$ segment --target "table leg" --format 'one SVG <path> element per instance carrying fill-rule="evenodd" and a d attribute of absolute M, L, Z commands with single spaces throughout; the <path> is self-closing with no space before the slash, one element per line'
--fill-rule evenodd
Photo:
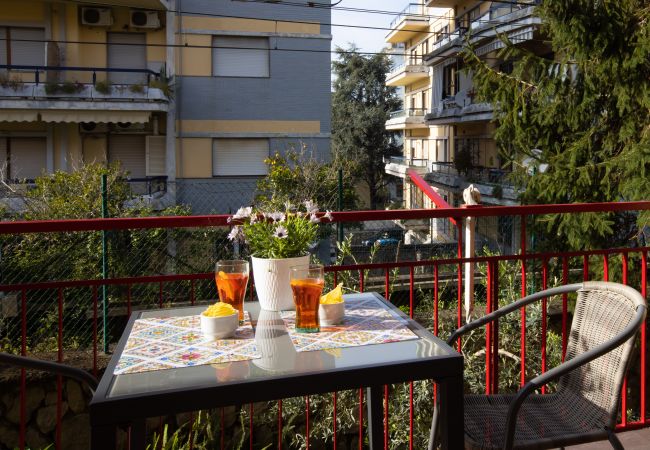
<path fill-rule="evenodd" d="M 383 416 L 383 411 L 382 398 L 383 388 L 380 386 L 367 387 L 367 397 L 368 421 L 368 430 L 370 449 L 373 450 L 379 450 L 384 449 Z"/>
<path fill-rule="evenodd" d="M 464 418 L 463 383 L 462 376 L 441 379 L 439 383 L 440 405 L 439 420 L 442 449 L 455 450 L 464 448 Z"/>
<path fill-rule="evenodd" d="M 94 450 L 115 450 L 116 446 L 116 427 L 112 425 L 92 425 L 91 430 L 91 448 Z"/>
<path fill-rule="evenodd" d="M 145 419 L 140 419 L 132 421 L 130 428 L 129 438 L 130 444 L 129 449 L 144 449 L 146 446 L 146 424 Z"/>

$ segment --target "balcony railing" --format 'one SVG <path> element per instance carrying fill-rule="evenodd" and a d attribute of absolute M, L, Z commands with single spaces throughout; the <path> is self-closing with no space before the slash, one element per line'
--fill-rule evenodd
<path fill-rule="evenodd" d="M 428 21 L 428 17 L 424 14 L 423 7 L 421 4 L 411 3 L 406 6 L 391 22 L 389 28 L 391 29 L 395 29 L 399 23 L 405 20 Z"/>
<path fill-rule="evenodd" d="M 96 374 L 102 369 L 100 355 L 115 343 L 131 310 L 200 304 L 216 297 L 212 267 L 215 259 L 233 257 L 235 249 L 224 239 L 229 229 L 228 216 L 138 218 L 69 220 L 0 223 L 2 237 L 0 339 L 16 353 L 70 362 L 79 353 L 89 354 L 91 370 Z M 547 241 L 543 252 L 538 250 L 530 230 L 545 223 L 551 214 L 572 214 L 609 215 L 618 211 L 633 215 L 650 210 L 650 201 L 585 204 L 342 212 L 333 214 L 333 221 L 357 227 L 365 222 L 422 219 L 451 220 L 461 237 L 467 217 L 493 224 L 492 231 L 497 232 L 502 217 L 518 218 L 513 239 L 521 243 L 512 253 L 461 257 L 465 243 L 458 240 L 455 255 L 395 260 L 378 263 L 371 260 L 327 266 L 328 283 L 344 282 L 347 289 L 378 292 L 401 306 L 438 336 L 445 337 L 465 322 L 463 306 L 465 263 L 475 264 L 478 288 L 475 292 L 476 315 L 488 313 L 520 296 L 549 287 L 593 279 L 616 281 L 636 287 L 646 299 L 648 294 L 648 245 L 611 247 L 595 250 L 566 251 Z M 567 295 L 542 302 L 541 310 L 522 311 L 522 321 L 498 322 L 487 333 L 473 336 L 476 347 L 466 360 L 466 380 L 476 390 L 492 394 L 519 387 L 538 372 L 546 372 L 566 351 L 573 299 Z M 384 391 L 384 431 L 389 447 L 426 448 L 434 390 L 430 382 L 401 387 L 393 385 Z M 301 428 L 312 431 L 316 425 L 314 417 L 322 417 L 327 434 L 325 447 L 337 448 L 337 440 L 362 447 L 366 438 L 363 393 L 345 397 L 357 405 L 342 402 L 344 396 L 336 393 L 323 397 L 332 407 L 332 415 L 315 415 L 316 402 L 302 401 Z M 622 396 L 619 430 L 650 426 L 650 417 L 647 410 L 647 324 L 643 325 Z M 287 434 L 299 433 L 299 428 L 286 429 L 287 400 L 272 409 L 264 444 L 281 443 Z M 254 434 L 263 419 L 251 405 L 242 408 L 241 428 L 251 450 L 262 433 Z M 22 370 L 18 378 L 20 448 L 25 446 L 28 419 L 26 370 Z M 48 396 L 58 412 L 51 438 L 60 449 L 65 379 L 57 377 L 53 384 L 56 395 Z M 111 239 L 105 251 L 110 270 L 102 277 L 97 270 L 102 253 L 97 244 L 103 232 Z M 308 446 L 322 436 L 307 432 L 300 439 Z M 226 422 L 217 418 L 214 431 L 224 436 Z M 506 333 L 515 348 L 501 353 Z M 31 247 L 35 250 L 29 259 L 24 252 Z M 60 253 L 52 252 L 53 244 L 62 249 Z M 250 287 L 250 299 L 254 301 L 254 288 Z M 160 428 L 169 418 L 160 418 Z M 392 403 L 403 398 L 404 405 Z M 343 426 L 353 419 L 357 424 Z"/>
<path fill-rule="evenodd" d="M 410 109 L 395 111 L 390 113 L 390 120 L 402 118 L 415 117 L 424 117 L 428 113 L 428 109 L 418 108 L 408 108 Z"/>
<path fill-rule="evenodd" d="M 410 158 L 399 156 L 393 156 L 384 159 L 384 163 L 390 163 L 402 165 L 406 165 L 410 167 L 427 167 L 428 163 L 427 159 Z"/>
<path fill-rule="evenodd" d="M 469 181 L 490 184 L 511 185 L 507 178 L 510 172 L 502 169 L 478 166 L 474 166 L 468 169 L 467 173 L 459 173 L 455 166 L 454 162 L 432 162 L 430 168 L 431 168 L 431 172 L 457 176 L 462 176 Z"/>

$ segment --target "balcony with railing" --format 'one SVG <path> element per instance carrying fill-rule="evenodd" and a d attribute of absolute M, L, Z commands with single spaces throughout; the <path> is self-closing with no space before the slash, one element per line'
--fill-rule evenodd
<path fill-rule="evenodd" d="M 482 197 L 486 203 L 501 205 L 516 205 L 519 192 L 514 188 L 508 179 L 510 172 L 502 169 L 490 167 L 485 167 L 476 165 L 460 171 L 454 162 L 430 162 L 429 170 L 424 177 L 431 185 L 459 194 L 471 184 L 478 188 Z"/>
<path fill-rule="evenodd" d="M 384 158 L 385 168 L 385 172 L 390 175 L 396 176 L 400 178 L 406 178 L 408 169 L 412 169 L 421 174 L 426 173 L 429 162 L 427 159 L 422 159 L 399 156 L 392 156 L 388 158 Z"/>
<path fill-rule="evenodd" d="M 416 81 L 427 79 L 429 76 L 429 68 L 423 63 L 422 58 L 407 58 L 405 62 L 393 68 L 386 78 L 386 85 L 391 86 L 403 86 L 411 84 Z"/>
<path fill-rule="evenodd" d="M 410 129 L 419 128 L 427 128 L 424 118 L 428 111 L 428 110 L 421 108 L 410 108 L 405 110 L 401 110 L 390 113 L 390 117 L 386 124 L 386 130 L 392 130 Z"/>
<path fill-rule="evenodd" d="M 441 102 L 434 106 L 432 111 L 425 116 L 425 121 L 430 125 L 446 125 L 467 122 L 488 121 L 493 119 L 493 108 L 491 104 L 476 102 L 475 99 L 476 94 L 474 88 L 470 87 L 457 92 L 455 95 L 445 97 Z"/>
<path fill-rule="evenodd" d="M 33 121 L 42 120 L 46 122 L 147 122 L 151 112 L 168 110 L 170 87 L 167 82 L 161 78 L 159 73 L 145 69 L 86 67 L 0 65 L 0 114 L 2 120 L 14 121 L 17 117 L 22 121 Z M 97 78 L 115 75 L 132 78 L 134 82 L 117 84 Z M 91 80 L 86 83 L 79 82 L 72 76 L 81 74 Z"/>
<path fill-rule="evenodd" d="M 235 248 L 225 239 L 230 227 L 227 216 L 201 216 L 0 223 L 2 239 L 0 301 L 0 340 L 5 351 L 81 367 L 96 375 L 102 372 L 131 311 L 206 304 L 216 297 L 213 268 L 215 260 L 247 256 L 246 248 Z M 630 285 L 648 298 L 648 244 L 625 237 L 603 248 L 569 251 L 548 240 L 543 250 L 538 249 L 533 229 L 544 228 L 550 214 L 633 215 L 650 209 L 648 202 L 343 212 L 333 214 L 333 221 L 343 225 L 349 237 L 374 222 L 417 219 L 451 221 L 461 237 L 469 217 L 492 225 L 486 229 L 497 235 L 502 218 L 513 218 L 516 247 L 511 252 L 463 255 L 464 241 L 458 240 L 452 252 L 408 253 L 379 262 L 368 257 L 352 259 L 341 254 L 337 263 L 326 266 L 328 284 L 344 283 L 347 292 L 377 292 L 402 309 L 436 335 L 445 338 L 466 322 L 465 296 L 468 288 L 464 281 L 472 274 L 475 285 L 471 318 L 481 317 L 521 296 L 551 287 L 589 280 L 608 280 Z M 248 448 L 301 446 L 327 448 L 363 448 L 371 428 L 364 411 L 367 399 L 362 389 L 245 405 L 185 415 L 150 418 L 145 424 L 150 443 L 154 433 L 189 433 L 195 448 L 210 438 L 211 448 L 228 448 L 230 442 Z M 530 306 L 457 343 L 465 355 L 465 392 L 493 394 L 511 392 L 565 359 L 575 296 L 570 294 L 544 299 L 539 306 Z M 27 369 L 3 372 L 3 408 L 17 448 L 24 448 L 32 441 L 37 421 L 42 426 L 47 411 L 51 420 L 40 440 L 63 449 L 71 439 L 87 439 L 89 426 L 85 409 L 88 393 L 63 376 L 45 377 Z M 430 381 L 387 386 L 378 398 L 384 415 L 379 425 L 389 448 L 427 448 L 436 387 Z M 648 408 L 648 336 L 645 322 L 635 346 L 622 392 L 617 431 L 650 426 Z M 236 363 L 205 367 L 217 377 L 237 368 Z M 103 234 L 109 242 L 105 247 L 98 245 Z M 250 301 L 255 301 L 253 286 L 249 287 Z M 107 268 L 101 276 L 102 258 L 107 262 Z M 69 433 L 74 420 L 78 434 Z"/>
<path fill-rule="evenodd" d="M 390 30 L 385 39 L 386 43 L 397 43 L 404 42 L 410 39 L 418 33 L 426 31 L 429 25 L 429 18 L 425 9 L 422 4 L 414 3 L 410 3 L 390 22 Z"/>

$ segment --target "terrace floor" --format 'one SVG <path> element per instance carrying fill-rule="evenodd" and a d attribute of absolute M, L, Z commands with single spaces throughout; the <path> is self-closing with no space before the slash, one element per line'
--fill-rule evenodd
<path fill-rule="evenodd" d="M 643 428 L 645 429 L 616 433 L 623 446 L 627 450 L 648 450 L 650 443 L 650 428 Z M 566 447 L 567 450 L 610 450 L 613 448 L 607 440 L 599 442 Z"/>

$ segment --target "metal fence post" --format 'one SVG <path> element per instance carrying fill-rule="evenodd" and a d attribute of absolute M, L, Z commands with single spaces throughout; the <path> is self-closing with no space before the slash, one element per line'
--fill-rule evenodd
<path fill-rule="evenodd" d="M 103 328 L 103 349 L 104 353 L 108 353 L 107 324 L 107 288 L 106 284 L 102 284 L 102 306 Z M 102 218 L 108 218 L 107 195 L 107 175 L 102 173 L 101 180 L 101 208 Z M 104 228 L 102 231 L 102 279 L 107 280 L 108 270 L 107 243 L 107 232 Z"/>

